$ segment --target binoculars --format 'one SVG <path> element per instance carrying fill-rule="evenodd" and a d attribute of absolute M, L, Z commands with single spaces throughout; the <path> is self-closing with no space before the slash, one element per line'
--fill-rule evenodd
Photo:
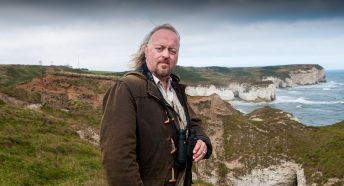
<path fill-rule="evenodd" d="M 184 129 L 180 129 L 178 132 L 177 151 L 175 161 L 175 165 L 180 168 L 186 168 L 187 164 L 192 163 L 193 151 L 194 148 L 197 141 L 196 132 L 194 129 L 190 129 L 189 131 L 188 138 L 187 135 L 187 131 Z"/>

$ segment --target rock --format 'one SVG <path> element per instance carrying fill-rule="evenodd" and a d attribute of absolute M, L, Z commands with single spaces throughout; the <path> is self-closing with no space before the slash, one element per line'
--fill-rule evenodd
<path fill-rule="evenodd" d="M 37 110 L 41 109 L 42 105 L 43 104 L 31 104 L 27 106 L 27 108 L 33 110 Z"/>
<path fill-rule="evenodd" d="M 239 98 L 243 100 L 250 101 L 271 101 L 275 100 L 276 94 L 276 87 L 272 84 L 266 87 L 253 86 L 247 83 L 241 83 L 243 84 L 235 83 L 231 83 L 226 87 L 215 87 L 214 85 L 204 86 L 198 86 L 194 87 L 189 85 L 186 89 L 186 93 L 191 96 L 208 96 L 215 93 L 221 97 L 221 99 L 226 100 L 232 100 L 235 98 Z"/>
<path fill-rule="evenodd" d="M 324 70 L 319 70 L 314 67 L 313 67 L 309 70 L 302 70 L 291 72 L 290 76 L 292 77 L 290 78 L 293 83 L 299 85 L 303 85 L 316 84 L 320 82 L 325 82 L 326 80 L 326 78 Z"/>
<path fill-rule="evenodd" d="M 296 163 L 284 161 L 281 165 L 274 165 L 267 168 L 256 168 L 252 170 L 250 174 L 245 175 L 236 179 L 231 178 L 234 185 L 239 186 L 263 185 L 270 186 L 270 185 L 277 186 L 305 186 L 306 184 L 304 172 L 300 165 L 296 164 Z"/>
<path fill-rule="evenodd" d="M 326 77 L 324 69 L 320 70 L 314 67 L 311 68 L 307 70 L 302 70 L 300 69 L 296 71 L 291 71 L 289 74 L 290 77 L 283 80 L 277 77 L 269 76 L 262 79 L 262 81 L 272 81 L 276 88 L 281 88 L 290 87 L 298 85 L 305 85 L 316 84 L 322 82 L 326 82 Z"/>
<path fill-rule="evenodd" d="M 98 147 L 100 139 L 99 135 L 95 130 L 90 127 L 86 127 L 84 128 L 80 128 L 80 129 L 76 131 L 80 137 L 80 138 L 85 140 L 89 142 L 94 145 L 97 145 Z"/>
<path fill-rule="evenodd" d="M 278 155 L 269 155 L 269 157 L 260 153 L 254 153 L 243 149 L 239 151 L 240 147 L 244 145 L 251 149 L 252 147 L 249 143 L 259 148 L 270 148 L 266 142 L 260 144 L 257 140 L 255 136 L 259 136 L 260 141 L 270 135 L 276 129 L 284 129 L 289 126 L 270 122 L 265 120 L 266 117 L 257 111 L 256 114 L 246 115 L 242 115 L 231 106 L 228 102 L 224 101 L 217 95 L 214 94 L 210 96 L 196 97 L 191 97 L 188 99 L 191 107 L 197 114 L 203 116 L 203 122 L 206 123 L 206 132 L 211 140 L 213 145 L 213 153 L 210 160 L 198 162 L 195 166 L 194 178 L 205 181 L 213 185 L 226 186 L 246 186 L 257 185 L 268 186 L 272 185 L 295 186 L 304 186 L 306 181 L 303 169 L 300 164 L 296 164 L 293 160 L 282 154 Z M 289 120 L 294 117 L 291 114 L 277 110 L 273 112 L 263 112 L 276 115 L 275 116 L 281 118 L 277 121 Z M 230 117 L 238 121 L 233 124 L 224 122 L 221 118 Z M 230 157 L 226 155 L 231 148 L 236 149 L 238 153 L 232 153 Z M 279 143 L 284 143 L 282 138 L 277 136 Z M 247 119 L 247 122 L 242 123 L 239 121 Z M 254 124 L 249 121 L 254 121 L 261 124 Z M 276 143 L 270 138 L 269 142 Z M 230 148 L 226 148 L 229 144 Z M 250 152 L 253 154 L 246 154 Z"/>
<path fill-rule="evenodd" d="M 263 77 L 261 81 L 264 82 L 270 81 L 270 84 L 256 85 L 246 82 L 241 83 L 237 82 L 228 83 L 228 85 L 224 87 L 217 87 L 214 85 L 210 85 L 188 86 L 186 89 L 186 93 L 191 96 L 208 96 L 212 94 L 217 94 L 224 100 L 232 100 L 236 98 L 241 98 L 239 99 L 252 102 L 271 101 L 276 100 L 276 88 L 282 88 L 295 86 L 300 85 L 305 85 L 316 84 L 320 82 L 325 82 L 326 78 L 325 71 L 322 69 L 320 70 L 314 67 L 309 67 L 311 68 L 305 70 L 300 69 L 293 71 L 289 71 L 289 77 L 282 79 L 273 76 Z"/>
<path fill-rule="evenodd" d="M 26 102 L 18 99 L 14 97 L 12 97 L 6 94 L 0 92 L 0 98 L 4 103 L 18 106 L 25 106 L 29 104 L 29 103 Z"/>
<path fill-rule="evenodd" d="M 222 88 L 218 88 L 213 85 L 208 86 L 210 87 L 199 86 L 195 87 L 189 86 L 186 88 L 186 93 L 191 96 L 209 96 L 213 94 L 215 94 L 219 95 L 222 99 L 227 100 L 233 100 L 235 96 L 234 97 L 234 92 L 235 90 L 228 88 L 230 87 Z"/>

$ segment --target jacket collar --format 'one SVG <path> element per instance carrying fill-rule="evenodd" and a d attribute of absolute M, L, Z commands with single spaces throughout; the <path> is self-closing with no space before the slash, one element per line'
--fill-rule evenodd
<path fill-rule="evenodd" d="M 154 97 L 159 100 L 161 104 L 166 106 L 166 104 L 164 104 L 164 99 L 158 88 L 155 83 L 151 73 L 148 69 L 145 63 L 140 67 L 140 68 L 134 71 L 129 72 L 124 76 L 131 74 L 143 79 L 146 80 L 147 88 L 147 94 Z M 172 73 L 170 76 L 172 80 L 172 86 L 175 90 L 177 95 L 180 102 L 184 108 L 186 116 L 188 123 L 190 122 L 190 118 L 187 105 L 186 104 L 185 90 L 186 86 L 183 84 L 179 84 L 180 80 L 178 76 Z"/>
<path fill-rule="evenodd" d="M 147 82 L 147 93 L 148 93 L 157 98 L 161 100 L 163 99 L 162 96 L 154 82 L 153 76 L 149 70 L 145 62 L 142 66 L 134 71 L 128 72 L 128 73 L 123 76 L 125 76 L 130 74 L 135 75 L 140 78 L 145 79 Z M 177 88 L 176 86 L 179 84 L 180 78 L 176 75 L 172 73 L 170 76 L 172 81 L 172 83 L 171 83 L 173 88 Z M 185 87 L 186 86 L 181 85 L 182 91 L 184 91 Z"/>

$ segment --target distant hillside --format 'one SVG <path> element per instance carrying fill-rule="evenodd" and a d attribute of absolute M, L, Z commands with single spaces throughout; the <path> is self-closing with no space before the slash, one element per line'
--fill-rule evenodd
<path fill-rule="evenodd" d="M 60 92 L 56 90 L 50 90 L 50 92 L 54 94 L 54 97 L 60 97 L 60 95 L 73 89 L 74 85 L 83 86 L 87 89 L 90 89 L 95 92 L 104 93 L 108 87 L 108 84 L 102 90 L 101 86 L 97 86 L 99 82 L 97 81 L 110 81 L 118 78 L 122 73 L 99 72 L 95 71 L 89 71 L 86 69 L 74 69 L 62 66 L 48 66 L 26 65 L 0 65 L 0 92 L 5 93 L 11 96 L 30 103 L 45 103 L 46 101 L 42 95 L 44 93 L 49 92 L 49 90 L 45 90 L 45 88 L 49 87 L 54 89 L 61 86 Z M 62 77 L 62 81 L 58 79 Z"/>
<path fill-rule="evenodd" d="M 269 82 L 263 81 L 264 77 L 268 77 L 271 76 L 279 78 L 283 80 L 290 77 L 290 72 L 294 71 L 303 70 L 308 70 L 313 67 L 319 70 L 324 70 L 320 65 L 303 64 L 305 65 L 283 65 L 277 66 L 255 67 L 229 68 L 225 67 L 218 67 L 214 66 L 210 67 L 185 67 L 177 66 L 175 73 L 179 75 L 182 81 L 189 85 L 204 85 L 211 84 L 219 86 L 225 86 L 232 82 L 237 82 L 241 83 L 245 82 L 249 82 L 252 84 L 269 84 Z"/>
<path fill-rule="evenodd" d="M 209 84 L 220 85 L 226 85 L 230 82 L 250 82 L 258 84 L 267 84 L 269 83 L 260 81 L 265 77 L 273 76 L 281 79 L 290 78 L 290 71 L 308 70 L 314 67 L 319 70 L 323 70 L 323 66 L 317 65 L 306 64 L 304 65 L 285 65 L 277 66 L 233 68 L 210 66 L 212 67 L 190 67 L 176 66 L 175 73 L 181 77 L 181 81 L 189 85 Z M 16 84 L 31 80 L 36 77 L 43 76 L 46 74 L 55 74 L 59 73 L 70 74 L 90 75 L 106 77 L 119 77 L 125 74 L 127 72 L 113 72 L 91 71 L 84 69 L 75 69 L 63 66 L 48 66 L 26 65 L 0 65 L 0 83 L 1 87 L 0 90 L 3 91 Z"/>
<path fill-rule="evenodd" d="M 306 65 L 286 65 L 278 66 L 256 67 L 237 68 L 215 67 L 176 67 L 176 73 L 180 75 L 183 83 L 188 85 L 186 92 L 188 95 L 195 96 L 208 96 L 214 94 L 218 94 L 223 100 L 231 100 L 238 99 L 250 102 L 261 102 L 272 101 L 276 99 L 276 89 L 301 85 L 306 85 L 317 84 L 322 82 L 326 82 L 326 75 L 324 70 L 321 66 L 308 64 Z"/>
<path fill-rule="evenodd" d="M 324 72 L 322 67 L 318 65 L 285 65 L 281 66 L 255 67 L 237 68 L 215 67 L 186 67 L 176 66 L 175 73 L 181 77 L 181 81 L 191 87 L 186 91 L 190 95 L 211 95 L 213 92 L 219 94 L 223 99 L 230 100 L 235 98 L 239 98 L 248 101 L 271 101 L 276 98 L 275 91 L 276 87 L 282 87 L 291 86 L 294 84 L 314 84 L 325 80 Z M 63 66 L 46 66 L 24 65 L 0 65 L 0 91 L 17 98 L 32 103 L 49 102 L 50 98 L 46 101 L 46 96 L 42 97 L 43 90 L 40 84 L 49 83 L 51 88 L 56 86 L 61 87 L 60 92 L 49 93 L 49 97 L 56 99 L 64 99 L 61 93 L 65 91 L 73 92 L 73 87 L 65 87 L 73 83 L 73 78 L 78 78 L 78 84 L 83 84 L 85 89 L 93 89 L 93 93 L 89 92 L 86 96 L 91 96 L 106 90 L 94 90 L 99 88 L 94 85 L 107 80 L 110 81 L 119 78 L 127 72 L 108 72 L 90 71 L 86 69 L 74 69 Z M 62 80 L 55 82 L 49 82 L 57 76 L 66 77 L 63 79 L 72 81 L 64 85 L 62 84 L 58 85 Z M 208 90 L 209 86 L 215 86 L 213 90 Z M 32 89 L 42 89 L 42 91 L 35 91 Z M 26 85 L 30 81 L 36 78 L 33 82 Z"/>

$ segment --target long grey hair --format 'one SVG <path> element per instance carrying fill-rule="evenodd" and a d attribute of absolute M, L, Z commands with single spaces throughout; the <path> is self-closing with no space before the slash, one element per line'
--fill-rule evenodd
<path fill-rule="evenodd" d="M 146 61 L 145 52 L 145 48 L 147 45 L 152 35 L 157 31 L 162 29 L 166 29 L 170 30 L 176 34 L 179 40 L 180 40 L 180 36 L 178 32 L 172 25 L 168 24 L 157 25 L 148 35 L 146 35 L 137 52 L 134 54 L 133 55 L 131 60 L 132 66 L 135 70 L 141 67 Z"/>

